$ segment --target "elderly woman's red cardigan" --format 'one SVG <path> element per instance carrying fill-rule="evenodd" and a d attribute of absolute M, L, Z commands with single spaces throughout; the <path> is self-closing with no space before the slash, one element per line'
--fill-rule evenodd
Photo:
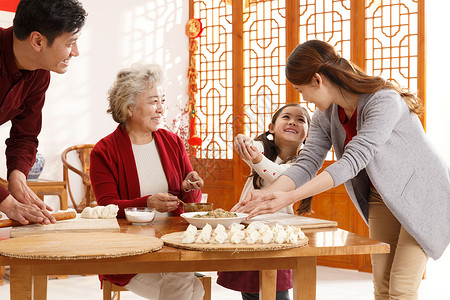
<path fill-rule="evenodd" d="M 123 125 L 119 125 L 115 131 L 98 142 L 92 150 L 90 158 L 90 179 L 97 203 L 101 205 L 115 204 L 119 206 L 118 217 L 124 218 L 124 207 L 146 207 L 148 195 L 141 197 L 137 170 L 130 139 Z M 201 191 L 192 191 L 187 193 L 182 190 L 182 183 L 187 174 L 193 170 L 191 165 L 183 142 L 178 136 L 164 129 L 158 129 L 153 135 L 167 181 L 170 192 L 185 202 L 201 202 Z M 104 278 L 118 285 L 125 286 L 135 274 L 122 274 L 120 275 L 101 275 L 100 279 Z M 170 213 L 174 216 L 179 216 L 183 211 L 180 205 L 176 210 Z"/>

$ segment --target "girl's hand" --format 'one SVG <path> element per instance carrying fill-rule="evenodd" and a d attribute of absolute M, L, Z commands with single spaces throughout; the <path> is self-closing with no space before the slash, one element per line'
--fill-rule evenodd
<path fill-rule="evenodd" d="M 147 206 L 150 208 L 154 208 L 159 212 L 167 212 L 175 210 L 178 206 L 179 202 L 177 197 L 168 193 L 158 193 L 147 198 Z"/>
<path fill-rule="evenodd" d="M 238 134 L 234 139 L 234 146 L 235 150 L 242 159 L 247 160 L 251 160 L 255 159 L 258 154 L 256 150 L 256 147 L 253 146 L 253 140 L 250 138 L 242 134 Z"/>
<path fill-rule="evenodd" d="M 187 192 L 193 190 L 198 190 L 202 188 L 204 184 L 204 182 L 203 180 L 196 171 L 192 171 L 187 175 L 182 184 L 182 187 L 185 192 Z"/>
<path fill-rule="evenodd" d="M 247 147 L 247 151 L 249 155 L 249 160 L 250 160 L 255 164 L 259 163 L 262 159 L 262 153 L 260 153 L 256 147 L 257 146 L 252 145 L 248 145 Z"/>
<path fill-rule="evenodd" d="M 295 202 L 293 191 L 288 192 L 278 191 L 267 192 L 259 190 L 260 191 L 252 191 L 246 199 L 240 203 L 238 209 L 237 207 L 236 212 L 243 212 L 249 214 L 248 219 L 249 219 L 258 215 L 265 214 L 273 213 L 294 202 Z"/>

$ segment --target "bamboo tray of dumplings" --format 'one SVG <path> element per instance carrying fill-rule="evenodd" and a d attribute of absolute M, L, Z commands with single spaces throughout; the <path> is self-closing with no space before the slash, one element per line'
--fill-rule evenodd
<path fill-rule="evenodd" d="M 306 236 L 304 239 L 298 240 L 298 242 L 294 244 L 286 243 L 280 244 L 276 243 L 260 244 L 262 243 L 252 244 L 246 244 L 244 240 L 238 244 L 226 243 L 222 244 L 212 243 L 203 244 L 197 243 L 185 244 L 187 243 L 182 243 L 183 237 L 183 232 L 175 232 L 169 234 L 163 235 L 161 238 L 165 245 L 176 248 L 189 250 L 206 251 L 259 251 L 276 250 L 289 249 L 304 246 L 308 244 L 308 239 Z"/>

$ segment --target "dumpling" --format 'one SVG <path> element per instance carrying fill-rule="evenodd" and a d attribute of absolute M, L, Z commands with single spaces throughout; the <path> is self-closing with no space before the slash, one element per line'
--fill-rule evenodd
<path fill-rule="evenodd" d="M 262 226 L 263 228 L 264 223 L 263 223 L 260 221 L 255 221 L 253 222 L 252 222 L 248 225 L 246 229 L 249 230 L 254 230 L 252 229 L 259 230 Z"/>
<path fill-rule="evenodd" d="M 246 227 L 242 224 L 240 224 L 235 222 L 231 224 L 228 228 L 230 231 L 241 230 L 245 228 Z"/>
<path fill-rule="evenodd" d="M 194 235 L 193 236 L 195 237 L 197 233 L 197 228 L 191 224 L 189 224 L 189 225 L 183 234 L 183 237 L 190 236 Z"/>
<path fill-rule="evenodd" d="M 229 240 L 231 241 L 232 236 L 236 233 L 242 232 L 242 230 L 245 226 L 241 224 L 236 223 L 232 223 L 229 227 L 228 236 Z M 244 235 L 245 237 L 245 234 Z"/>
<path fill-rule="evenodd" d="M 258 230 L 260 233 L 261 233 L 267 230 L 270 230 L 270 226 L 269 226 L 266 224 L 262 224 Z"/>
<path fill-rule="evenodd" d="M 306 237 L 301 228 L 292 226 L 287 226 L 286 231 L 287 232 L 286 243 L 297 243 L 299 239 L 303 239 Z"/>
<path fill-rule="evenodd" d="M 182 243 L 193 243 L 197 234 L 197 228 L 194 226 L 190 224 L 182 235 L 183 236 Z"/>
<path fill-rule="evenodd" d="M 260 238 L 260 234 L 258 230 L 254 229 L 252 230 L 246 230 L 246 235 L 245 239 L 247 244 L 253 244 L 257 243 Z"/>
<path fill-rule="evenodd" d="M 276 243 L 281 244 L 285 242 L 287 235 L 287 234 L 282 225 L 276 224 L 273 228 L 272 230 L 273 234 L 273 241 Z"/>
<path fill-rule="evenodd" d="M 287 234 L 285 242 L 288 243 L 292 244 L 296 244 L 298 241 L 298 236 L 292 232 L 292 233 Z"/>
<path fill-rule="evenodd" d="M 230 243 L 237 244 L 239 244 L 245 237 L 245 233 L 241 230 L 236 230 L 231 236 L 229 239 Z"/>
<path fill-rule="evenodd" d="M 212 238 L 210 242 L 213 243 L 223 244 L 224 243 L 228 240 L 228 235 L 225 228 L 222 224 L 218 224 L 214 230 L 212 234 Z"/>
<path fill-rule="evenodd" d="M 294 232 L 296 232 L 298 236 L 299 239 L 303 239 L 307 237 L 306 236 L 302 230 L 300 230 L 302 229 L 298 227 L 294 227 Z"/>
<path fill-rule="evenodd" d="M 218 224 L 214 230 L 214 234 L 225 233 L 226 231 L 225 227 L 221 224 Z"/>
<path fill-rule="evenodd" d="M 187 244 L 194 243 L 195 239 L 195 235 L 187 235 L 182 239 L 182 243 Z"/>
<path fill-rule="evenodd" d="M 273 239 L 273 232 L 270 228 L 269 226 L 265 225 L 259 231 L 260 235 L 259 242 L 260 242 L 264 244 L 271 243 Z"/>
<path fill-rule="evenodd" d="M 294 227 L 290 226 L 287 226 L 286 230 L 286 234 L 287 234 L 285 242 L 287 243 L 294 244 L 298 242 L 298 236 L 297 232 Z"/>
<path fill-rule="evenodd" d="M 226 232 L 225 231 L 223 232 L 215 233 L 213 238 L 212 241 L 214 243 L 222 244 L 228 241 L 228 236 Z"/>
<path fill-rule="evenodd" d="M 209 240 L 211 236 L 212 232 L 212 226 L 207 223 L 203 228 L 198 236 L 195 241 L 197 243 L 209 243 Z"/>

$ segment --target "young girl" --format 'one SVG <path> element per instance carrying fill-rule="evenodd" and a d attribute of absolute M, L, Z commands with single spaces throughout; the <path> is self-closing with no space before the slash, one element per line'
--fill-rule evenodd
<path fill-rule="evenodd" d="M 319 108 L 313 115 L 308 141 L 298 161 L 264 191 L 255 191 L 234 210 L 250 213 L 250 217 L 275 211 L 292 203 L 327 190 L 344 183 L 351 199 L 363 218 L 368 223 L 370 237 L 390 244 L 391 253 L 372 255 L 375 299 L 417 299 L 417 294 L 428 256 L 438 260 L 450 242 L 450 169 L 428 140 L 418 117 L 422 109 L 420 101 L 411 93 L 379 77 L 366 74 L 338 54 L 332 46 L 322 41 L 312 40 L 299 45 L 290 55 L 286 65 L 286 77 L 302 95 L 305 100 L 313 103 Z M 337 161 L 315 176 L 332 145 L 335 151 Z"/>
<path fill-rule="evenodd" d="M 309 129 L 310 119 L 309 112 L 298 104 L 292 103 L 284 106 L 275 112 L 269 125 L 268 130 L 253 140 L 241 134 L 236 136 L 234 142 L 235 149 L 238 154 L 252 169 L 252 173 L 245 185 L 241 194 L 240 201 L 244 199 L 250 191 L 261 188 L 271 183 L 290 167 L 296 159 L 301 146 L 304 141 Z M 244 300 L 251 299 L 259 299 L 259 271 L 240 271 L 238 272 L 218 272 L 218 278 L 217 283 L 227 288 L 240 291 Z M 277 300 L 285 299 L 289 299 L 288 291 L 292 286 L 292 274 L 291 270 L 278 270 L 277 275 Z M 302 201 L 302 205 L 299 209 L 300 213 L 310 212 L 310 201 Z M 292 204 L 282 208 L 277 212 L 294 214 Z"/>

